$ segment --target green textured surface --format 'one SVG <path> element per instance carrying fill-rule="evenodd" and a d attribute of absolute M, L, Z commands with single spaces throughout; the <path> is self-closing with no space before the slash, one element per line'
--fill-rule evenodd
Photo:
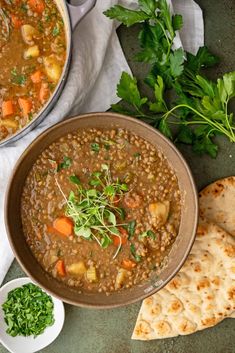
<path fill-rule="evenodd" d="M 213 328 L 188 336 L 148 342 L 132 341 L 130 339 L 140 305 L 138 302 L 125 308 L 103 311 L 82 309 L 65 305 L 66 315 L 64 328 L 57 340 L 41 352 L 54 353 L 152 353 L 235 353 L 235 320 L 228 319 Z M 234 57 L 235 39 L 235 0 L 196 0 L 204 11 L 205 23 L 206 43 L 210 49 L 221 57 L 222 62 L 217 68 L 210 71 L 211 76 L 214 77 L 223 72 L 235 69 Z M 235 146 L 220 138 L 220 154 L 214 161 L 208 157 L 198 157 L 192 154 L 191 149 L 185 146 L 179 147 L 192 169 L 198 189 L 219 178 L 235 174 Z M 130 29 L 120 28 L 119 33 L 122 45 L 132 69 L 137 77 L 142 77 L 144 72 L 143 66 L 130 60 L 137 49 L 136 38 L 139 29 L 135 27 Z M 24 274 L 15 261 L 5 279 L 5 282 L 24 275 Z M 0 353 L 8 352 L 0 345 Z"/>

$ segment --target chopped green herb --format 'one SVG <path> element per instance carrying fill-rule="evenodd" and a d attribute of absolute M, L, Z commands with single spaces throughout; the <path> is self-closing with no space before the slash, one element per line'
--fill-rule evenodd
<path fill-rule="evenodd" d="M 56 24 L 53 29 L 52 32 L 52 34 L 54 37 L 59 35 L 60 31 L 59 25 L 57 24 Z"/>
<path fill-rule="evenodd" d="M 35 337 L 43 333 L 45 328 L 54 324 L 53 307 L 54 309 L 52 298 L 44 292 L 37 286 L 31 283 L 29 283 L 12 290 L 8 293 L 7 299 L 2 306 L 5 321 L 8 327 L 6 331 L 8 334 L 14 337 L 19 335 L 24 336 L 29 336 L 33 335 Z"/>
<path fill-rule="evenodd" d="M 138 238 L 140 239 L 138 240 L 141 240 L 146 237 L 149 237 L 155 240 L 156 239 L 156 235 L 153 231 L 149 230 L 147 231 L 146 231 L 140 234 Z"/>
<path fill-rule="evenodd" d="M 28 9 L 26 4 L 24 3 L 22 3 L 20 7 L 20 8 L 23 12 L 27 12 Z"/>
<path fill-rule="evenodd" d="M 136 226 L 136 222 L 137 221 L 133 220 L 129 222 L 127 226 L 128 235 L 128 239 L 129 239 L 134 236 Z"/>
<path fill-rule="evenodd" d="M 108 144 L 104 144 L 104 147 L 107 151 L 111 149 L 109 148 L 112 147 Z"/>
<path fill-rule="evenodd" d="M 99 144 L 97 143 L 92 143 L 91 146 L 91 150 L 97 153 L 99 152 L 100 148 Z"/>
<path fill-rule="evenodd" d="M 135 158 L 139 158 L 141 155 L 141 153 L 137 152 L 133 154 L 134 159 Z"/>
<path fill-rule="evenodd" d="M 136 254 L 136 250 L 134 244 L 131 244 L 130 247 L 130 251 L 132 255 L 137 262 L 140 262 L 142 258 L 141 257 L 140 255 Z"/>
<path fill-rule="evenodd" d="M 16 69 L 17 68 L 13 68 L 11 71 L 11 75 L 12 75 L 11 81 L 13 84 L 22 86 L 25 85 L 26 81 L 26 76 L 23 74 L 19 74 Z"/>
<path fill-rule="evenodd" d="M 39 21 L 38 24 L 38 28 L 39 32 L 43 33 L 44 29 L 42 21 Z"/>
<path fill-rule="evenodd" d="M 81 185 L 81 182 L 79 178 L 75 175 L 71 175 L 69 178 L 69 180 L 73 183 L 77 185 Z"/>
<path fill-rule="evenodd" d="M 61 171 L 62 169 L 66 169 L 70 167 L 72 164 L 72 159 L 68 157 L 64 156 L 66 157 L 63 157 L 63 162 L 59 163 L 57 168 L 57 172 Z"/>

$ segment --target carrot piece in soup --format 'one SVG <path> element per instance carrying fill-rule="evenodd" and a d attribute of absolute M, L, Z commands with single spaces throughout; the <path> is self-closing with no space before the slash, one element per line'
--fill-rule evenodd
<path fill-rule="evenodd" d="M 11 21 L 14 27 L 14 28 L 18 29 L 22 26 L 23 22 L 21 19 L 20 19 L 15 15 L 11 14 L 10 17 L 11 17 Z"/>
<path fill-rule="evenodd" d="M 2 116 L 5 117 L 9 115 L 12 115 L 14 113 L 14 109 L 12 100 L 7 100 L 9 101 L 3 101 L 2 104 Z"/>
<path fill-rule="evenodd" d="M 63 216 L 56 219 L 55 220 L 53 223 L 53 226 L 55 230 L 62 234 L 66 236 L 72 235 L 73 231 L 73 223 L 71 219 L 67 217 Z"/>
<path fill-rule="evenodd" d="M 39 99 L 41 103 L 44 103 L 46 99 L 47 99 L 49 94 L 49 90 L 47 85 L 46 83 L 42 83 L 41 86 L 39 93 Z"/>
<path fill-rule="evenodd" d="M 134 268 L 135 266 L 136 268 L 136 263 L 133 261 L 129 259 L 124 259 L 122 262 L 122 267 L 128 270 L 130 270 Z"/>
<path fill-rule="evenodd" d="M 64 261 L 62 260 L 58 260 L 56 264 L 56 270 L 58 274 L 62 277 L 64 277 L 66 274 Z"/>
<path fill-rule="evenodd" d="M 45 4 L 43 0 L 28 0 L 28 4 L 32 11 L 36 12 L 40 14 L 44 11 L 45 7 Z"/>
<path fill-rule="evenodd" d="M 118 227 L 118 229 L 120 233 L 120 237 L 116 235 L 113 235 L 113 243 L 115 246 L 119 246 L 121 241 L 122 246 L 123 245 L 125 245 L 127 241 L 128 236 L 128 232 L 122 227 Z"/>
<path fill-rule="evenodd" d="M 32 82 L 36 84 L 36 83 L 40 83 L 42 78 L 42 74 L 40 70 L 38 70 L 34 72 L 30 77 L 32 81 Z"/>
<path fill-rule="evenodd" d="M 28 116 L 29 112 L 30 113 L 32 108 L 32 104 L 31 100 L 24 98 L 19 98 L 18 101 L 19 105 L 24 117 Z"/>

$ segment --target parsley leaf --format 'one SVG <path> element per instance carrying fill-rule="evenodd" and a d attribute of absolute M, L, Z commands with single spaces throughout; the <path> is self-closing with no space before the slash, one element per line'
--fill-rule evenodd
<path fill-rule="evenodd" d="M 130 104 L 132 104 L 134 107 L 139 108 L 147 102 L 147 98 L 141 98 L 139 90 L 137 86 L 137 82 L 136 78 L 132 78 L 128 73 L 124 72 L 123 72 L 119 83 L 117 86 L 117 96 L 123 99 Z"/>
<path fill-rule="evenodd" d="M 131 244 L 130 247 L 130 251 L 136 262 L 140 262 L 142 258 L 141 257 L 141 256 L 136 253 L 136 249 L 134 244 Z"/>
<path fill-rule="evenodd" d="M 69 178 L 69 180 L 73 183 L 77 185 L 81 185 L 81 182 L 79 178 L 75 175 L 71 175 Z"/>
<path fill-rule="evenodd" d="M 182 48 L 180 48 L 171 53 L 170 58 L 170 65 L 171 75 L 175 78 L 181 75 L 184 69 L 183 62 L 184 64 L 184 52 Z"/>
<path fill-rule="evenodd" d="M 91 143 L 91 150 L 97 153 L 99 152 L 100 148 L 99 144 L 97 143 Z"/>
<path fill-rule="evenodd" d="M 172 24 L 174 31 L 179 30 L 183 27 L 183 19 L 182 15 L 176 14 L 177 15 L 173 15 L 172 20 Z"/>
<path fill-rule="evenodd" d="M 141 22 L 149 18 L 149 16 L 146 12 L 142 11 L 136 11 L 125 8 L 124 7 L 119 5 L 115 5 L 109 9 L 104 12 L 105 15 L 111 19 L 116 19 L 120 22 L 121 22 L 128 27 L 133 25 L 133 24 Z"/>
<path fill-rule="evenodd" d="M 70 167 L 72 164 L 72 159 L 68 157 L 64 156 L 63 158 L 63 162 L 59 163 L 57 168 L 57 172 L 61 171 L 62 169 L 66 169 Z"/>
<path fill-rule="evenodd" d="M 129 239 L 134 236 L 136 226 L 136 222 L 137 221 L 133 220 L 129 222 L 127 226 L 128 235 L 128 239 Z"/>

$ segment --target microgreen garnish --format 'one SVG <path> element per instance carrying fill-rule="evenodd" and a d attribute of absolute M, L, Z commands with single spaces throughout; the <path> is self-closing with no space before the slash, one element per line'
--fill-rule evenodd
<path fill-rule="evenodd" d="M 124 208 L 119 207 L 117 211 L 118 212 L 121 219 L 121 220 L 125 220 L 126 214 L 126 213 L 124 209 Z"/>
<path fill-rule="evenodd" d="M 146 97 L 142 97 L 136 78 L 131 76 L 124 71 L 117 86 L 117 94 L 125 103 L 112 105 L 112 110 L 145 120 L 157 128 L 166 136 L 176 142 L 192 145 L 193 151 L 199 154 L 206 153 L 215 158 L 218 151 L 218 146 L 214 138 L 218 135 L 225 135 L 231 142 L 235 142 L 235 129 L 234 116 L 229 105 L 230 101 L 235 97 L 235 72 L 226 73 L 216 81 L 212 81 L 206 77 L 202 69 L 213 66 L 219 62 L 218 57 L 210 53 L 207 47 L 200 47 L 196 55 L 186 52 L 181 48 L 175 49 L 174 42 L 177 30 L 181 29 L 183 25 L 182 15 L 172 15 L 170 8 L 166 0 L 138 0 L 139 8 L 132 10 L 116 4 L 105 12 L 106 16 L 118 20 L 128 27 L 139 22 L 140 31 L 139 36 L 141 51 L 136 55 L 136 59 L 141 62 L 146 62 L 150 64 L 150 69 L 144 81 L 152 90 L 154 100 L 150 100 Z M 167 90 L 171 90 L 171 96 L 177 97 L 172 105 L 166 102 Z"/>
<path fill-rule="evenodd" d="M 43 333 L 47 326 L 51 326 L 54 322 L 53 309 L 53 305 L 52 298 L 35 285 L 31 283 L 29 283 L 17 288 L 11 290 L 8 294 L 7 299 L 2 306 L 5 321 L 8 326 L 6 332 L 10 335 L 14 337 L 18 335 L 24 336 L 28 336 L 32 335 L 35 337 Z"/>
<path fill-rule="evenodd" d="M 118 236 L 120 239 L 120 243 L 116 252 L 112 258 L 116 257 L 121 248 L 121 236 L 118 229 L 119 226 L 124 225 L 118 223 L 117 216 L 121 216 L 123 212 L 121 208 L 116 207 L 113 201 L 114 197 L 121 198 L 122 196 L 128 189 L 127 184 L 121 183 L 118 179 L 114 180 L 113 179 L 108 165 L 102 163 L 101 170 L 93 173 L 90 183 L 97 188 L 86 188 L 78 181 L 76 176 L 70 176 L 70 181 L 76 184 L 77 188 L 76 192 L 70 191 L 68 198 L 65 195 L 61 188 L 57 179 L 55 178 L 57 184 L 66 202 L 65 215 L 73 219 L 74 225 L 74 234 L 89 240 L 95 240 L 102 248 L 106 248 L 113 242 L 112 235 Z"/>
<path fill-rule="evenodd" d="M 18 73 L 15 67 L 11 70 L 11 74 L 12 76 L 11 81 L 13 84 L 22 86 L 25 85 L 26 81 L 26 76 L 23 74 Z"/>
<path fill-rule="evenodd" d="M 140 239 L 138 240 L 141 240 L 146 237 L 149 237 L 153 239 L 154 240 L 156 239 L 156 235 L 153 231 L 149 230 L 146 231 L 140 234 L 138 238 Z"/>
<path fill-rule="evenodd" d="M 141 257 L 141 256 L 136 253 L 136 249 L 134 244 L 131 244 L 130 247 L 130 251 L 132 255 L 137 262 L 140 262 L 142 258 Z"/>
<path fill-rule="evenodd" d="M 91 150 L 97 153 L 99 152 L 100 148 L 99 144 L 97 143 L 91 143 Z"/>
<path fill-rule="evenodd" d="M 66 169 L 70 167 L 72 164 L 72 159 L 66 156 L 65 157 L 64 155 L 63 160 L 62 162 L 58 164 L 57 171 L 58 172 L 62 170 L 62 169 Z"/>
<path fill-rule="evenodd" d="M 77 185 L 80 185 L 81 183 L 80 179 L 75 175 L 71 175 L 69 178 L 69 180 L 73 183 Z"/>
<path fill-rule="evenodd" d="M 128 235 L 128 239 L 129 239 L 134 236 L 136 224 L 136 222 L 137 221 L 133 220 L 129 222 L 127 226 Z"/>

